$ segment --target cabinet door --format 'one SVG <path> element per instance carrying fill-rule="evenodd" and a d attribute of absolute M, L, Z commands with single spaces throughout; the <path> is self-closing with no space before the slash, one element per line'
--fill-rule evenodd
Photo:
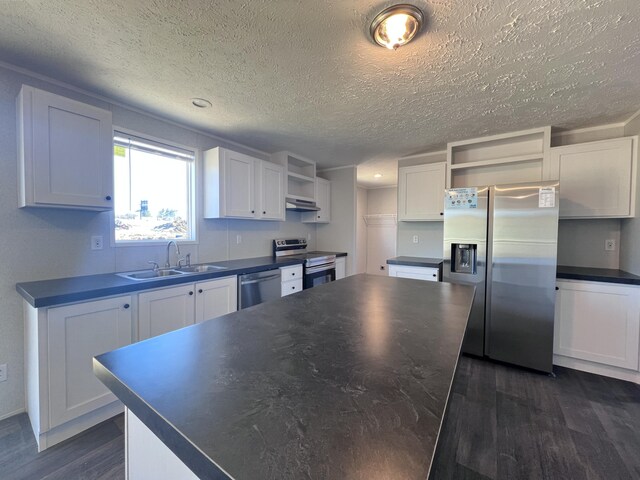
<path fill-rule="evenodd" d="M 237 310 L 237 277 L 233 276 L 220 279 L 197 283 L 195 287 L 196 289 L 196 296 L 195 319 L 196 323 L 215 318 Z"/>
<path fill-rule="evenodd" d="M 434 221 L 443 220 L 446 163 L 438 163 L 399 168 L 398 189 L 398 219 L 402 221 Z"/>
<path fill-rule="evenodd" d="M 331 182 L 322 178 L 316 177 L 315 186 L 315 196 L 316 204 L 320 209 L 319 211 L 311 212 L 306 212 L 302 214 L 302 223 L 330 223 L 331 217 Z"/>
<path fill-rule="evenodd" d="M 193 284 L 156 290 L 141 293 L 138 298 L 138 315 L 139 341 L 166 333 L 193 324 L 195 312 L 195 293 Z"/>
<path fill-rule="evenodd" d="M 557 287 L 554 344 L 554 353 L 560 355 L 638 371 L 638 353 L 640 310 L 640 288 L 592 282 L 579 282 L 557 281 Z"/>
<path fill-rule="evenodd" d="M 32 130 L 32 138 L 30 144 L 22 145 L 26 162 L 31 154 L 33 190 L 32 206 L 56 206 L 105 210 L 112 208 L 113 182 L 113 140 L 111 112 L 37 89 L 31 89 L 31 112 L 26 109 L 27 100 L 23 98 L 23 122 L 30 123 Z M 25 89 L 24 95 L 29 95 Z"/>
<path fill-rule="evenodd" d="M 225 217 L 248 218 L 256 218 L 255 203 L 255 165 L 257 160 L 249 156 L 228 150 L 222 150 L 222 154 L 224 158 L 221 180 L 220 180 L 223 191 L 224 206 L 223 211 Z"/>
<path fill-rule="evenodd" d="M 416 279 L 435 282 L 439 281 L 439 268 L 393 265 L 389 265 L 388 271 L 390 276 L 403 278 Z"/>
<path fill-rule="evenodd" d="M 561 218 L 624 217 L 632 215 L 632 175 L 634 171 L 633 162 L 633 137 L 559 147 L 551 149 L 550 168 L 551 174 L 560 180 L 560 195 L 559 214 Z"/>
<path fill-rule="evenodd" d="M 132 335 L 131 296 L 122 296 L 116 298 L 52 308 L 47 312 L 48 330 L 49 400 L 49 429 L 115 401 L 116 397 L 97 379 L 93 372 L 92 357 L 132 343 Z"/>
<path fill-rule="evenodd" d="M 258 214 L 259 218 L 267 220 L 276 220 L 285 221 L 285 216 L 284 174 L 284 167 L 270 162 L 258 161 L 260 166 L 258 176 L 260 205 Z"/>
<path fill-rule="evenodd" d="M 319 215 L 317 221 L 319 223 L 329 223 L 331 218 L 331 182 L 321 178 L 316 178 L 316 198 L 317 206 L 321 209 L 318 213 Z"/>
<path fill-rule="evenodd" d="M 342 279 L 346 277 L 346 258 L 342 257 L 336 259 L 336 280 Z"/>

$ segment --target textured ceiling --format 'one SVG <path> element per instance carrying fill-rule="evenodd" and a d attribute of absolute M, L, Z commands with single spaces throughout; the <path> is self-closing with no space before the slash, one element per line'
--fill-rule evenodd
<path fill-rule="evenodd" d="M 623 120 L 640 107 L 640 0 L 439 0 L 413 2 L 428 14 L 427 30 L 412 43 L 394 52 L 373 45 L 367 37 L 368 24 L 378 11 L 392 3 L 360 0 L 217 0 L 66 0 L 0 1 L 0 59 L 271 153 L 285 148 L 314 159 L 323 167 L 381 161 L 417 152 L 442 148 L 447 141 L 545 125 L 573 128 Z M 214 104 L 210 110 L 197 110 L 189 103 L 189 97 L 205 97 Z"/>

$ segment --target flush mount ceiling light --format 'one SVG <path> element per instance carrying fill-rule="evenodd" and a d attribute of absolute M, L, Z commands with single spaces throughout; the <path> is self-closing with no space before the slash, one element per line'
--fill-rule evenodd
<path fill-rule="evenodd" d="M 375 178 L 381 178 L 383 175 L 379 173 L 377 173 L 372 176 Z"/>
<path fill-rule="evenodd" d="M 208 108 L 212 106 L 211 102 L 205 99 L 201 98 L 191 98 L 191 101 L 194 106 L 198 108 Z"/>
<path fill-rule="evenodd" d="M 394 50 L 412 40 L 422 27 L 424 16 L 420 9 L 412 5 L 404 4 L 399 4 L 385 9 L 376 16 L 371 25 L 370 32 L 372 39 L 379 45 Z"/>

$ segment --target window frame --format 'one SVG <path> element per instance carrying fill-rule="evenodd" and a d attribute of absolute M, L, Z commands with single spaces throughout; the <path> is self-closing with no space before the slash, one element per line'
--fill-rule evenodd
<path fill-rule="evenodd" d="M 187 187 L 189 198 L 188 215 L 193 234 L 193 238 L 180 240 L 171 239 L 161 240 L 131 240 L 117 241 L 115 237 L 115 207 L 110 210 L 110 243 L 112 247 L 152 247 L 163 246 L 172 240 L 182 245 L 198 245 L 199 243 L 197 219 L 200 206 L 198 199 L 198 190 L 197 174 L 200 162 L 200 150 L 195 147 L 168 140 L 130 129 L 113 125 L 112 132 L 112 157 L 113 155 L 114 138 L 117 132 L 137 137 L 141 139 L 185 150 L 194 152 L 194 159 L 189 172 L 189 183 Z M 114 174 L 114 191 L 116 180 Z M 115 162 L 112 169 L 115 170 Z"/>

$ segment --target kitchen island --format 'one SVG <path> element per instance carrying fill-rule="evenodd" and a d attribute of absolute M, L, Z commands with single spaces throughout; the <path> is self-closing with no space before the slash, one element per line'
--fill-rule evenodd
<path fill-rule="evenodd" d="M 228 479 L 370 478 L 425 479 L 428 475 L 457 363 L 474 292 L 473 287 L 367 275 L 356 275 L 106 353 L 94 359 L 94 372 L 123 402 L 127 409 L 127 449 L 129 478 L 172 478 L 171 466 L 167 466 L 167 453 L 194 474 L 181 478 Z"/>

